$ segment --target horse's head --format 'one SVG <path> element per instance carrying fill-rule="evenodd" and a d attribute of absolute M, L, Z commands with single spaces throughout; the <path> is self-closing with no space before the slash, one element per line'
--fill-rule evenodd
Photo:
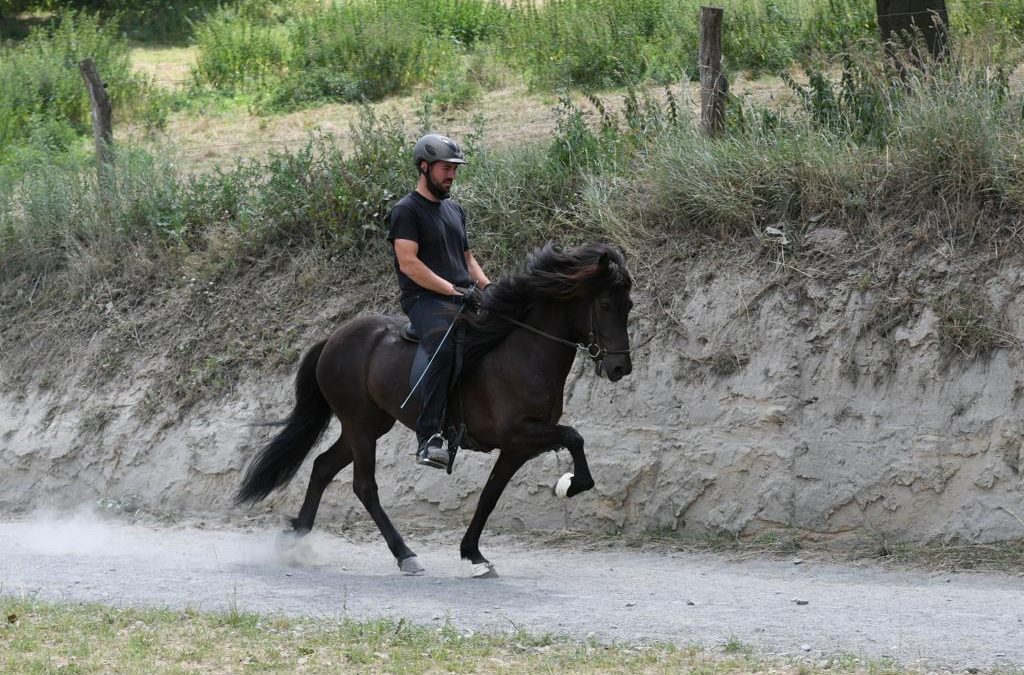
<path fill-rule="evenodd" d="M 614 383 L 632 372 L 628 329 L 628 317 L 633 305 L 630 295 L 631 279 L 625 267 L 624 255 L 614 250 L 600 254 L 597 264 L 597 278 L 604 281 L 594 295 L 590 305 L 589 317 L 590 355 L 595 360 L 598 375 L 604 374 Z"/>
<path fill-rule="evenodd" d="M 592 329 L 597 348 L 605 350 L 604 356 L 597 364 L 597 373 L 605 375 L 614 383 L 633 372 L 633 361 L 630 355 L 630 336 L 627 326 L 633 304 L 630 294 L 632 281 L 626 268 L 625 259 L 620 262 L 612 262 L 607 253 L 603 253 L 598 261 L 598 268 L 602 274 L 608 276 L 613 282 L 599 292 L 595 298 L 591 310 L 593 324 Z"/>

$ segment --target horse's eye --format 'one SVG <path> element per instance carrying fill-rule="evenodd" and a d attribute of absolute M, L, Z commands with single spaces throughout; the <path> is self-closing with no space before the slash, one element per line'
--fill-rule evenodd
<path fill-rule="evenodd" d="M 600 302 L 599 304 L 599 308 L 603 311 L 610 311 L 611 309 L 611 304 L 608 302 Z"/>

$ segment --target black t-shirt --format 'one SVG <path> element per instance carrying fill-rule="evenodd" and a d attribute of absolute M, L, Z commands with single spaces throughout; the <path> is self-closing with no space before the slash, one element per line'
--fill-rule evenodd
<path fill-rule="evenodd" d="M 392 208 L 389 215 L 390 226 L 388 240 L 393 246 L 394 239 L 404 239 L 418 242 L 418 258 L 436 274 L 457 286 L 468 286 L 471 280 L 464 254 L 469 248 L 464 212 L 459 204 L 449 199 L 434 202 L 413 191 L 397 202 Z M 401 298 L 403 308 L 411 300 L 427 291 L 399 270 L 397 257 L 393 252 L 394 264 L 402 293 Z"/>

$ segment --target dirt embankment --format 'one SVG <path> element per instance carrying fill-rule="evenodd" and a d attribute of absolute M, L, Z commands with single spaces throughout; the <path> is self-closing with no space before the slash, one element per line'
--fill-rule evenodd
<path fill-rule="evenodd" d="M 866 539 L 880 542 L 961 539 L 981 542 L 1024 538 L 1024 419 L 1021 414 L 1024 384 L 1019 335 L 1024 334 L 1024 259 L 991 254 L 953 255 L 912 253 L 856 243 L 843 231 L 818 228 L 803 238 L 798 255 L 769 237 L 745 257 L 719 248 L 695 257 L 665 245 L 634 257 L 636 339 L 655 338 L 637 354 L 633 376 L 615 385 L 594 378 L 590 364 L 579 360 L 566 385 L 566 419 L 585 437 L 597 487 L 567 502 L 555 498 L 550 486 L 571 464 L 567 453 L 552 453 L 527 464 L 507 490 L 490 522 L 497 528 L 561 528 L 601 531 L 719 531 L 747 535 L 785 529 L 820 539 Z M 128 510 L 229 514 L 240 471 L 269 432 L 249 422 L 283 417 L 290 407 L 294 360 L 303 349 L 353 313 L 392 308 L 388 262 L 381 257 L 362 261 L 364 282 L 352 283 L 352 271 L 321 259 L 319 276 L 309 277 L 309 260 L 251 272 L 221 287 L 189 279 L 156 293 L 102 294 L 60 316 L 12 302 L 14 321 L 2 329 L 0 409 L 0 509 L 8 511 L 100 501 Z M 383 503 L 399 525 L 458 527 L 468 522 L 493 457 L 464 452 L 454 476 L 420 468 L 411 460 L 411 434 L 396 429 L 379 443 L 378 479 Z M 339 524 L 365 518 L 345 470 L 327 492 L 319 517 Z M 290 487 L 258 508 L 294 516 L 303 495 L 309 463 Z"/>

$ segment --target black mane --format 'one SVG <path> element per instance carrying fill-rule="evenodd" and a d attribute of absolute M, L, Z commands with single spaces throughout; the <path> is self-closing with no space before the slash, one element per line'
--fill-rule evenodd
<path fill-rule="evenodd" d="M 524 271 L 500 279 L 489 287 L 480 312 L 474 316 L 465 314 L 463 320 L 468 327 L 464 356 L 464 367 L 468 369 L 475 365 L 481 357 L 499 344 L 516 326 L 501 317 L 509 317 L 521 321 L 535 303 L 547 300 L 566 302 L 591 297 L 605 288 L 624 286 L 628 293 L 632 280 L 626 268 L 624 255 L 618 248 L 607 244 L 587 244 L 565 253 L 551 241 L 528 255 Z M 603 255 L 608 255 L 609 266 L 603 272 L 598 263 Z"/>

